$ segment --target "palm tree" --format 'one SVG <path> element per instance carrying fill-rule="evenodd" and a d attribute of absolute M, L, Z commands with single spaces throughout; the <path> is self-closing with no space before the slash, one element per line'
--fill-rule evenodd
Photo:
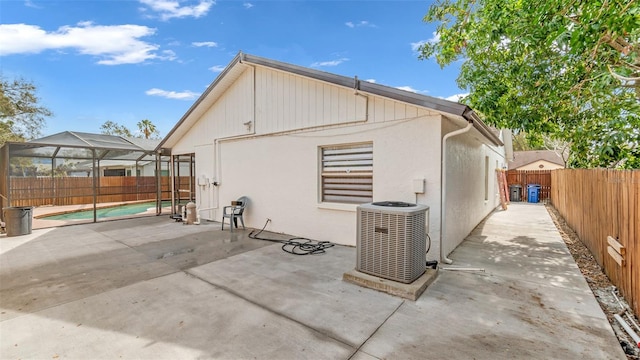
<path fill-rule="evenodd" d="M 153 135 L 159 135 L 159 133 L 156 127 L 151 121 L 147 119 L 143 119 L 137 123 L 137 125 L 141 133 L 143 134 L 145 139 L 149 139 Z"/>

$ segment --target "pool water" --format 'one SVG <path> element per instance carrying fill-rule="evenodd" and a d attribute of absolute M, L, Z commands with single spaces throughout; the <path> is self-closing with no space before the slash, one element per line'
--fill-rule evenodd
<path fill-rule="evenodd" d="M 150 202 L 131 204 L 123 205 L 99 209 L 96 210 L 96 214 L 97 218 L 104 218 L 139 214 L 147 211 L 147 209 L 151 208 L 155 209 L 155 201 Z M 86 219 L 93 220 L 93 209 L 81 211 L 43 217 L 41 219 L 54 220 L 84 220 Z M 169 201 L 162 201 L 162 207 L 171 206 Z"/>

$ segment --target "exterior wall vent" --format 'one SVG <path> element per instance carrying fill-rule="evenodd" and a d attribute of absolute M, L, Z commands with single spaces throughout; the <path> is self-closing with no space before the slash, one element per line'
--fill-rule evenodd
<path fill-rule="evenodd" d="M 411 283 L 423 274 L 426 270 L 426 239 L 428 231 L 428 216 L 429 206 L 399 202 L 386 201 L 360 205 L 357 209 L 357 261 L 356 270 L 371 275 L 403 283 Z"/>

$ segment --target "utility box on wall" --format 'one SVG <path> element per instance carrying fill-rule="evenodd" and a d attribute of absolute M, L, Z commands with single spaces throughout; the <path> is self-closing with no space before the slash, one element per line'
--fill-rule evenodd
<path fill-rule="evenodd" d="M 360 205 L 357 209 L 357 261 L 356 270 L 365 273 L 387 279 L 404 283 L 411 283 L 423 274 L 426 269 L 426 241 L 428 230 L 428 215 L 429 207 L 424 205 L 401 202 L 386 201 Z"/>

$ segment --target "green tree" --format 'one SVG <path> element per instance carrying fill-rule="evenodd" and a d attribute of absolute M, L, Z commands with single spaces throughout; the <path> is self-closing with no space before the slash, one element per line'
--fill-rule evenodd
<path fill-rule="evenodd" d="M 147 119 L 143 119 L 137 123 L 137 125 L 141 134 L 142 135 L 143 135 L 145 139 L 149 139 L 153 137 L 155 139 L 159 137 L 159 133 L 156 127 L 151 121 Z"/>
<path fill-rule="evenodd" d="M 23 79 L 15 79 L 11 81 L 0 76 L 0 146 L 9 141 L 23 141 L 35 138 L 41 135 L 41 129 L 46 125 L 45 117 L 51 116 L 52 112 L 45 107 L 39 104 L 40 99 L 36 95 L 37 88 L 34 84 Z"/>
<path fill-rule="evenodd" d="M 640 9 L 635 0 L 594 0 L 586 1 L 564 0 L 442 0 L 431 6 L 424 20 L 437 23 L 438 41 L 426 43 L 421 47 L 421 58 L 425 59 L 434 56 L 442 67 L 462 59 L 458 84 L 471 93 L 463 100 L 483 114 L 487 123 L 533 134 L 546 135 L 570 144 L 569 165 L 583 167 L 636 167 L 640 149 Z"/>
<path fill-rule="evenodd" d="M 512 136 L 513 151 L 521 151 L 540 150 L 541 146 L 539 142 L 539 139 L 535 138 L 532 139 L 526 132 L 522 131 L 514 132 Z"/>
<path fill-rule="evenodd" d="M 134 136 L 132 132 L 125 126 L 109 120 L 102 124 L 100 128 L 102 134 L 113 135 L 127 137 L 134 137 L 150 139 L 159 139 L 159 133 L 155 125 L 148 119 L 145 119 L 138 122 L 137 125 L 140 132 L 138 135 Z"/>
<path fill-rule="evenodd" d="M 101 125 L 100 129 L 102 134 L 111 135 L 121 136 L 126 137 L 133 137 L 131 131 L 125 126 L 109 120 Z"/>

